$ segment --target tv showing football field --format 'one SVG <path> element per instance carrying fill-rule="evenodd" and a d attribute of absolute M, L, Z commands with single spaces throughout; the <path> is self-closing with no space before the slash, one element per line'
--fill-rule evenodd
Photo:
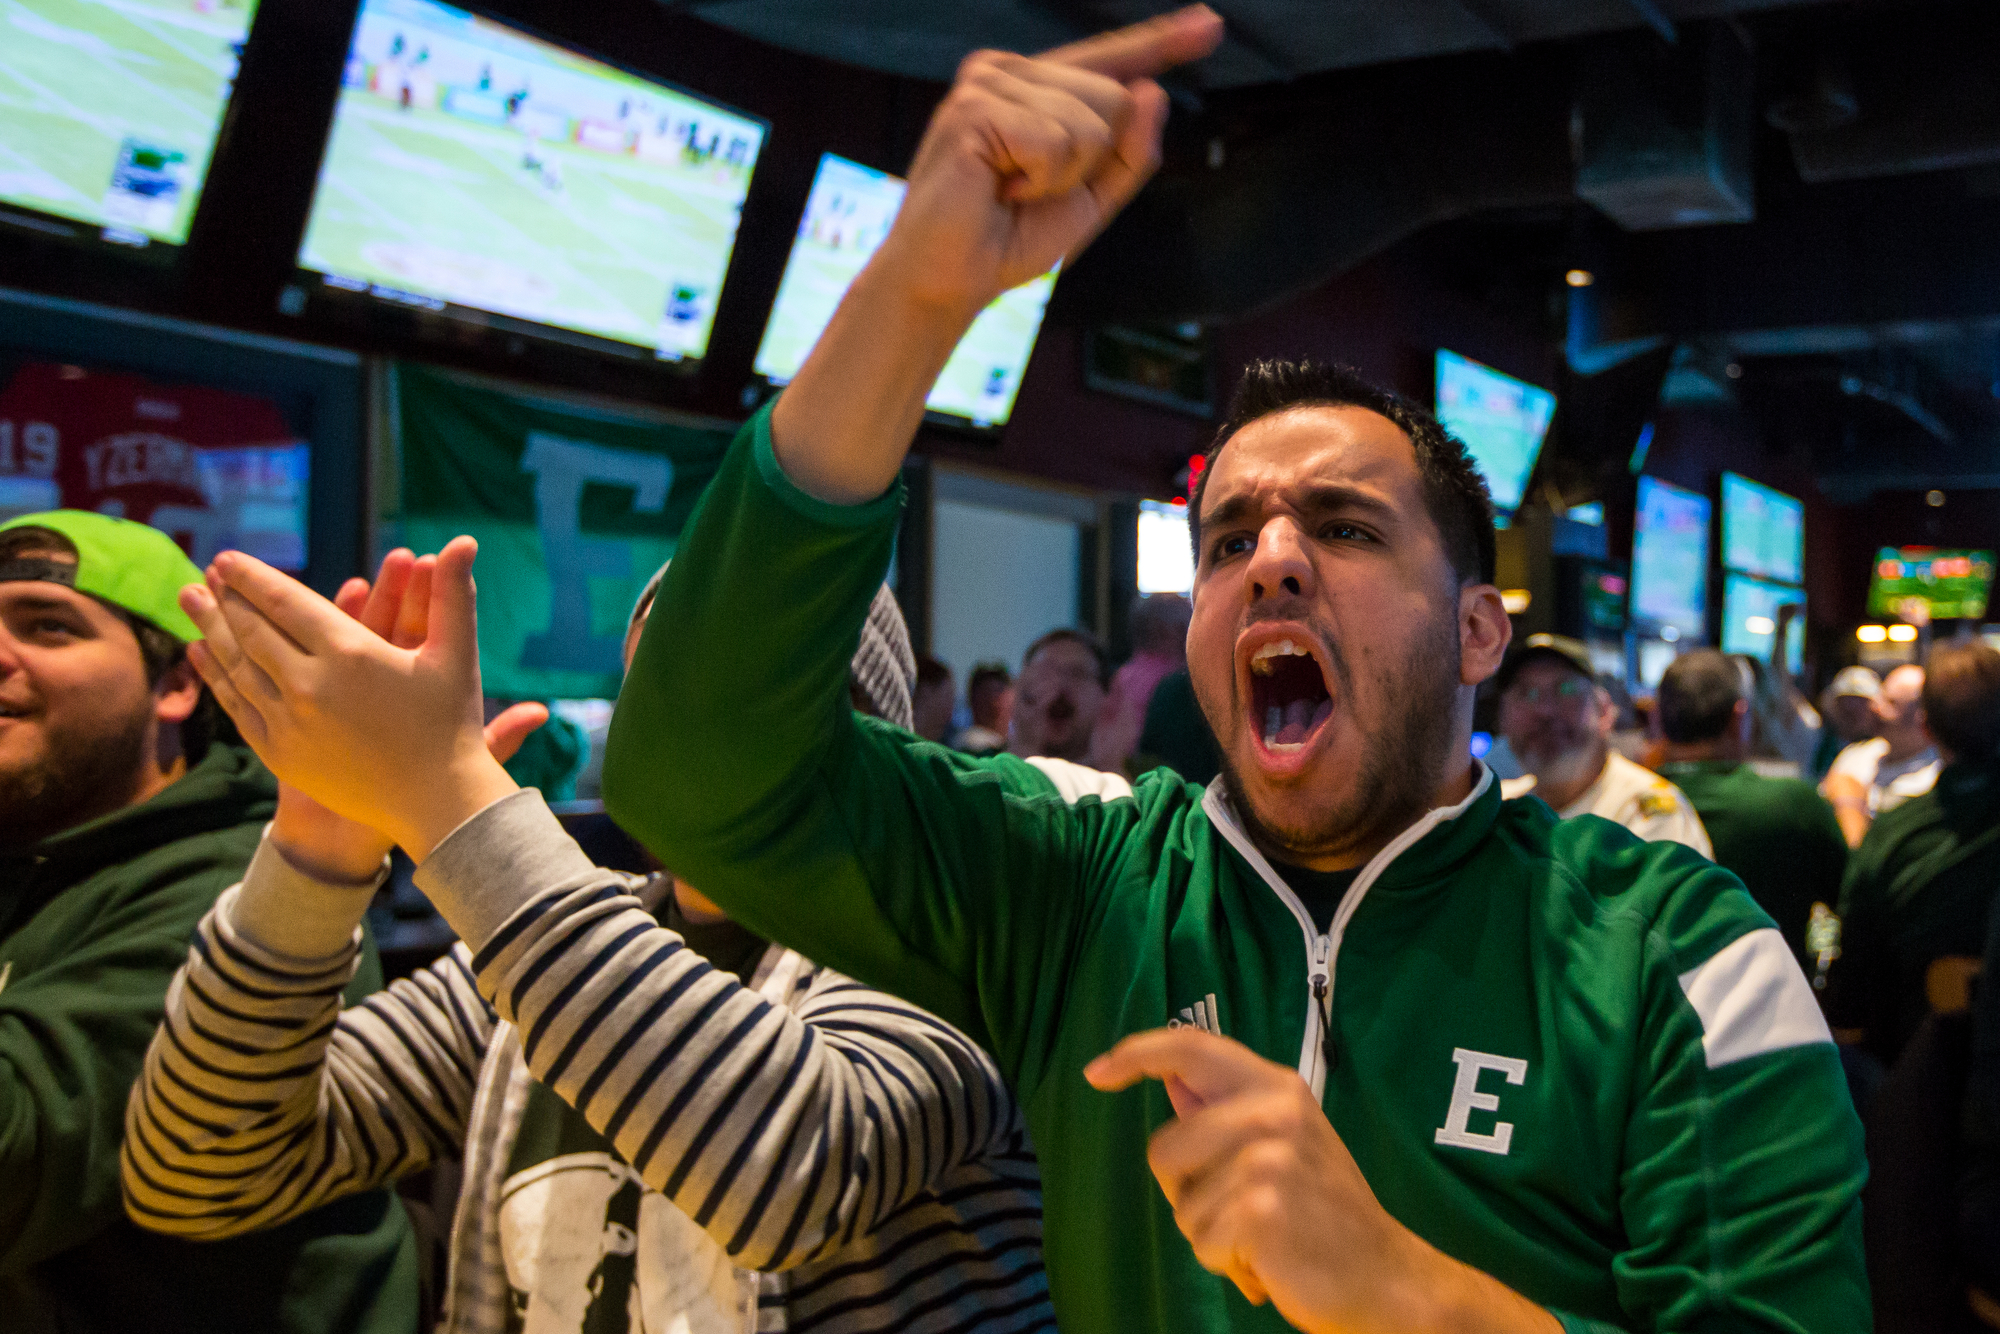
<path fill-rule="evenodd" d="M 7 0 L 0 26 L 0 210 L 57 218 L 95 228 L 104 240 L 138 247 L 185 243 L 256 7 L 256 0 Z"/>
<path fill-rule="evenodd" d="M 907 190 L 903 179 L 829 153 L 822 156 L 785 272 L 753 364 L 755 371 L 771 384 L 785 384 L 795 377 L 846 291 L 887 234 Z M 931 411 L 982 426 L 998 426 L 1008 421 L 1057 276 L 1053 270 L 1002 295 L 980 313 L 941 372 L 926 402 Z"/>
<path fill-rule="evenodd" d="M 1701 494 L 1644 475 L 1638 480 L 1631 592 L 1632 614 L 1646 631 L 1672 630 L 1674 634 L 1662 637 L 1699 639 L 1704 635 L 1707 603 L 1710 500 Z"/>
<path fill-rule="evenodd" d="M 460 315 L 479 311 L 647 350 L 666 360 L 698 360 L 705 352 L 746 195 L 767 128 L 758 120 L 433 0 L 365 0 L 357 22 L 298 264 L 328 287 L 405 306 Z"/>
<path fill-rule="evenodd" d="M 1731 472 L 1721 474 L 1721 528 L 1722 562 L 1726 569 L 1784 583 L 1799 584 L 1803 578 L 1804 504 L 1795 498 Z"/>
<path fill-rule="evenodd" d="M 1520 506 L 1556 407 L 1556 395 L 1453 352 L 1440 349 L 1436 355 L 1435 386 L 1436 417 L 1449 433 L 1462 442 L 1487 481 L 1495 509 L 1506 517 Z"/>
<path fill-rule="evenodd" d="M 1986 615 L 1995 568 L 1993 551 L 1906 547 L 1881 549 L 1875 561 L 1868 597 L 1868 613 L 1878 616 L 1906 616 L 1911 601 L 1921 602 L 1929 620 L 1978 619 Z"/>

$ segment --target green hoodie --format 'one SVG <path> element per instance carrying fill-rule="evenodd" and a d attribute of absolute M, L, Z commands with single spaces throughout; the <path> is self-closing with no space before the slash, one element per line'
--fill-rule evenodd
<path fill-rule="evenodd" d="M 1790 950 L 1734 877 L 1677 844 L 1646 844 L 1599 818 L 1560 822 L 1536 799 L 1503 802 L 1489 773 L 1461 806 L 1430 813 L 1357 875 L 1326 934 L 1249 840 L 1224 795 L 1155 770 L 1127 798 L 1066 800 L 1024 762 L 960 757 L 846 708 L 846 661 L 891 548 L 901 496 L 840 508 L 804 496 L 778 470 L 763 414 L 744 430 L 682 538 L 612 725 L 604 792 L 617 821 L 751 928 L 932 1009 L 987 1042 L 1023 1103 L 1044 1175 L 1047 1269 L 1059 1318 L 1074 1331 L 1279 1331 L 1283 1320 L 1197 1264 L 1145 1162 L 1146 1137 L 1173 1115 L 1157 1083 L 1106 1096 L 1085 1084 L 1081 1067 L 1127 1034 L 1184 1021 L 1217 1031 L 1301 1072 L 1388 1212 L 1435 1245 L 1559 1312 L 1570 1330 L 1860 1332 L 1870 1325 L 1860 1241 L 1861 1138 L 1833 1045 Z"/>
<path fill-rule="evenodd" d="M 410 1334 L 416 1322 L 416 1255 L 407 1217 L 393 1195 L 372 1191 L 269 1232 L 208 1245 L 144 1233 L 126 1219 L 121 1201 L 118 1152 L 129 1093 L 163 1010 L 168 982 L 185 961 L 196 923 L 224 889 L 239 879 L 275 806 L 275 781 L 246 749 L 216 744 L 185 776 L 148 800 L 50 838 L 24 853 L 0 857 L 0 1312 L 9 1334 L 67 1331 L 296 1331 L 300 1334 Z M 380 988 L 382 974 L 372 949 L 350 999 Z"/>

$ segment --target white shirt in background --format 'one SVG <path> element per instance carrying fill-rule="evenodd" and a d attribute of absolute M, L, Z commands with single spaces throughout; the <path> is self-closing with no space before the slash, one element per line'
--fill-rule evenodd
<path fill-rule="evenodd" d="M 1677 841 L 1712 859 L 1713 846 L 1690 801 L 1675 785 L 1612 750 L 1598 779 L 1571 803 L 1557 812 L 1564 819 L 1592 813 L 1625 827 L 1646 841 Z M 1534 791 L 1535 780 L 1531 777 L 1502 782 L 1503 797 L 1511 799 Z"/>
<path fill-rule="evenodd" d="M 1934 747 L 1929 747 L 1902 761 L 1891 763 L 1885 760 L 1890 745 L 1886 738 L 1876 738 L 1850 744 L 1839 753 L 1827 775 L 1843 774 L 1855 779 L 1867 789 L 1870 815 L 1879 815 L 1933 788 L 1943 763 Z"/>

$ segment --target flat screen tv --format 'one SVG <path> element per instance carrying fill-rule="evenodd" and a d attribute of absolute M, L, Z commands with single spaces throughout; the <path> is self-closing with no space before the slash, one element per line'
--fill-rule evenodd
<path fill-rule="evenodd" d="M 1986 616 L 1994 569 L 1994 553 L 1990 551 L 1908 547 L 1881 549 L 1875 561 L 1868 598 L 1869 614 L 1886 617 L 1905 616 L 1905 603 L 1913 599 L 1925 604 L 1930 620 L 1975 619 Z"/>
<path fill-rule="evenodd" d="M 1720 647 L 1726 653 L 1744 653 L 1766 663 L 1770 658 L 1779 609 L 1788 604 L 1804 605 L 1804 594 L 1801 589 L 1731 572 L 1725 578 Z M 1793 673 L 1802 672 L 1805 635 L 1803 614 L 1793 620 L 1787 632 L 1786 663 Z"/>
<path fill-rule="evenodd" d="M 560 331 L 586 346 L 680 362 L 703 357 L 766 125 L 756 119 L 433 0 L 363 0 L 298 262 L 327 291 L 533 332 Z"/>
<path fill-rule="evenodd" d="M 1797 584 L 1803 582 L 1804 503 L 1784 493 L 1729 472 L 1723 472 L 1721 484 L 1721 528 L 1722 562 L 1725 569 L 1784 583 Z"/>
<path fill-rule="evenodd" d="M 1186 506 L 1142 499 L 1138 517 L 1137 591 L 1142 595 L 1162 592 L 1192 594 L 1194 579 L 1194 564 Z"/>
<path fill-rule="evenodd" d="M 904 179 L 829 153 L 822 156 L 782 281 L 752 366 L 770 384 L 785 384 L 795 377 L 847 289 L 885 237 L 904 197 Z M 1000 296 L 979 314 L 941 372 L 926 401 L 931 412 L 984 427 L 1003 425 L 1009 418 L 1056 279 L 1053 270 Z"/>
<path fill-rule="evenodd" d="M 1436 414 L 1444 428 L 1463 443 L 1486 479 L 1497 512 L 1509 516 L 1520 506 L 1556 407 L 1556 397 L 1548 391 L 1509 376 L 1453 352 L 1441 350 L 1436 354 Z"/>
<path fill-rule="evenodd" d="M 8 5 L 0 37 L 0 219 L 57 236 L 96 233 L 102 240 L 136 247 L 179 246 L 187 237 L 257 4 L 253 0 L 24 0 Z"/>
<path fill-rule="evenodd" d="M 1709 530 L 1712 502 L 1698 493 L 1643 475 L 1638 481 L 1630 609 L 1644 631 L 1674 633 L 1663 638 L 1700 639 L 1704 633 L 1707 603 Z"/>

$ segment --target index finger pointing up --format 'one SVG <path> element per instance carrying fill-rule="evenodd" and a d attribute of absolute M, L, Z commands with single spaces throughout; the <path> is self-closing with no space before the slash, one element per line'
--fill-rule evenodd
<path fill-rule="evenodd" d="M 1166 70 L 1211 54 L 1223 37 L 1223 20 L 1205 4 L 1196 4 L 1127 27 L 1042 52 L 1038 59 L 1083 69 L 1125 82 L 1152 77 Z"/>

